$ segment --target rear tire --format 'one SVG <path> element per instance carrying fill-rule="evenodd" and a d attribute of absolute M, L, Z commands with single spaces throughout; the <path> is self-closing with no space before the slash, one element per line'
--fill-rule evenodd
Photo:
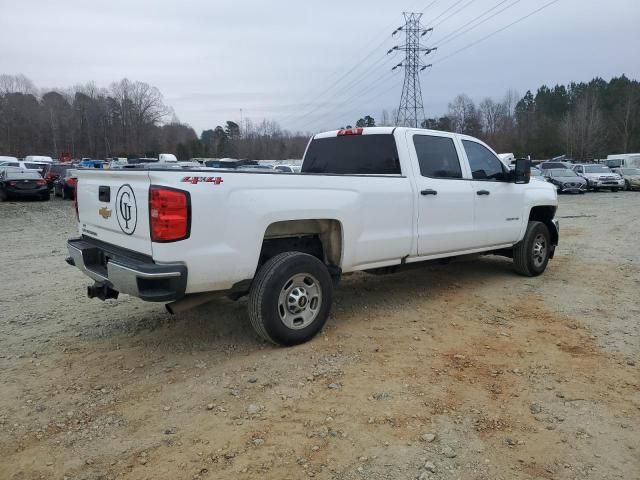
<path fill-rule="evenodd" d="M 284 252 L 269 259 L 259 270 L 251 285 L 248 301 L 248 312 L 251 323 L 256 332 L 264 339 L 273 343 L 286 346 L 301 344 L 313 338 L 322 328 L 326 322 L 331 308 L 333 288 L 331 277 L 325 265 L 314 256 L 298 252 Z"/>
<path fill-rule="evenodd" d="M 517 244 L 513 248 L 513 256 L 514 268 L 517 273 L 521 275 L 530 277 L 537 276 L 543 273 L 548 263 L 551 251 L 550 233 L 547 227 L 544 223 L 536 221 L 529 221 L 524 238 Z"/>
<path fill-rule="evenodd" d="M 614 193 L 618 192 L 619 189 L 617 188 L 613 188 L 610 190 Z"/>

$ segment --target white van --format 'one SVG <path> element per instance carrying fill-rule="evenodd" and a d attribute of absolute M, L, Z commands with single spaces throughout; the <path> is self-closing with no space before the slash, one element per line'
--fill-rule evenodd
<path fill-rule="evenodd" d="M 632 153 L 628 154 L 615 154 L 609 155 L 604 163 L 610 168 L 618 168 L 622 167 L 635 168 L 640 168 L 640 153 Z"/>
<path fill-rule="evenodd" d="M 29 155 L 24 158 L 24 162 L 48 163 L 53 163 L 53 158 L 49 156 Z"/>
<path fill-rule="evenodd" d="M 177 158 L 174 154 L 162 153 L 158 155 L 158 162 L 161 163 L 176 163 L 178 162 Z"/>

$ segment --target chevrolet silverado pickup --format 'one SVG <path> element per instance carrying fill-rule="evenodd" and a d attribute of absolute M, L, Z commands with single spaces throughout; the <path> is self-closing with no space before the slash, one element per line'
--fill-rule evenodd
<path fill-rule="evenodd" d="M 291 345 L 308 341 L 325 325 L 331 307 L 333 290 L 342 274 L 357 271 L 383 272 L 414 263 L 477 253 L 495 254 L 512 258 L 515 271 L 528 277 L 542 274 L 558 243 L 557 196 L 554 186 L 543 182 L 529 182 L 529 162 L 522 160 L 511 171 L 485 143 L 461 134 L 407 128 L 375 127 L 346 129 L 313 135 L 305 151 L 301 172 L 285 174 L 272 170 L 243 171 L 206 168 L 166 169 L 155 167 L 115 170 L 78 170 L 76 205 L 80 237 L 68 240 L 69 262 L 95 281 L 87 295 L 104 300 L 125 293 L 148 301 L 165 302 L 172 314 L 205 302 L 222 293 L 235 300 L 248 294 L 248 316 L 259 336 L 276 344 Z"/>

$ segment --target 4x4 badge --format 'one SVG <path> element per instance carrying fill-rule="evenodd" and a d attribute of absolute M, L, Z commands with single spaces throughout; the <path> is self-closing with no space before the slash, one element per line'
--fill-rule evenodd
<path fill-rule="evenodd" d="M 100 216 L 101 216 L 105 219 L 107 219 L 111 217 L 112 213 L 112 211 L 106 207 L 101 207 L 98 212 Z"/>

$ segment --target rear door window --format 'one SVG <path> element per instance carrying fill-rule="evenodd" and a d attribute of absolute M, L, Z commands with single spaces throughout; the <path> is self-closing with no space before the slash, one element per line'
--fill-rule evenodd
<path fill-rule="evenodd" d="M 305 156 L 301 172 L 306 173 L 345 174 L 354 174 L 401 175 L 401 170 L 394 136 L 390 134 L 374 134 L 372 135 L 350 135 L 313 139 L 309 146 Z"/>
<path fill-rule="evenodd" d="M 473 180 L 481 180 L 502 181 L 506 180 L 506 174 L 505 167 L 502 163 L 492 152 L 482 145 L 473 141 L 463 140 L 462 142 L 465 149 L 472 173 Z"/>
<path fill-rule="evenodd" d="M 452 138 L 426 135 L 414 135 L 413 140 L 420 168 L 421 175 L 425 177 L 457 179 L 462 178 L 462 171 L 458 155 Z"/>

